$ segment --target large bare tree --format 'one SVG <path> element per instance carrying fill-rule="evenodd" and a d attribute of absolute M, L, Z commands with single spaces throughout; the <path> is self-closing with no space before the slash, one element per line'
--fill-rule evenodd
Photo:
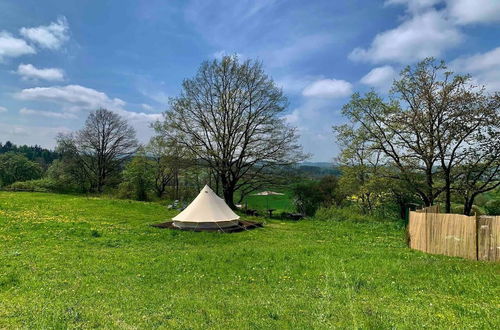
<path fill-rule="evenodd" d="M 261 63 L 249 60 L 242 62 L 235 56 L 226 56 L 221 59 L 203 63 L 195 77 L 184 81 L 180 95 L 170 101 L 169 110 L 165 112 L 163 121 L 154 125 L 157 132 L 163 137 L 186 147 L 194 156 L 208 165 L 215 173 L 220 180 L 225 201 L 234 208 L 233 196 L 236 190 L 249 187 L 262 180 L 262 174 L 268 172 L 270 168 L 291 164 L 304 159 L 295 128 L 288 125 L 282 117 L 287 105 L 287 100 L 283 93 L 264 72 Z"/>
<path fill-rule="evenodd" d="M 78 158 L 78 163 L 82 165 L 82 170 L 90 177 L 91 189 L 101 193 L 110 176 L 117 173 L 126 159 L 136 151 L 138 143 L 135 135 L 135 131 L 132 127 L 128 125 L 127 121 L 115 113 L 105 109 L 100 109 L 90 113 L 82 129 L 71 135 L 59 138 L 59 143 L 65 145 L 67 149 L 73 150 L 72 156 Z"/>

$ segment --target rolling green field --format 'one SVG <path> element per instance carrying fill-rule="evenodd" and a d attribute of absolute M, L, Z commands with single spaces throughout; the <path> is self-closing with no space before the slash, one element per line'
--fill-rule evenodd
<path fill-rule="evenodd" d="M 306 220 L 298 222 L 267 221 L 266 228 L 233 234 L 184 232 L 153 228 L 151 224 L 165 221 L 175 214 L 158 204 L 52 194 L 0 192 L 0 328 L 63 328 L 68 327 L 145 328 L 329 328 L 333 327 L 388 328 L 442 327 L 451 328 L 500 328 L 500 264 L 429 255 L 407 249 L 403 227 L 393 223 L 367 222 L 362 223 Z"/>

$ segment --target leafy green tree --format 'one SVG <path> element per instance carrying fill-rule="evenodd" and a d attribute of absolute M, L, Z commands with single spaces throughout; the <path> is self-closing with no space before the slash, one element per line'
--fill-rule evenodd
<path fill-rule="evenodd" d="M 329 175 L 321 178 L 318 183 L 317 187 L 322 197 L 322 205 L 325 207 L 336 206 L 340 206 L 347 196 L 345 191 L 342 190 L 339 183 L 339 179 L 337 176 Z"/>
<path fill-rule="evenodd" d="M 324 197 L 322 193 L 318 188 L 318 182 L 314 181 L 309 182 L 304 182 L 296 184 L 292 188 L 292 194 L 294 199 L 294 203 L 297 211 L 301 213 L 309 216 L 313 216 L 317 210 L 321 205 Z"/>
<path fill-rule="evenodd" d="M 358 93 L 353 95 L 350 102 L 343 107 L 343 113 L 351 122 L 343 128 L 351 131 L 350 138 L 361 140 L 363 152 L 380 152 L 379 163 L 394 170 L 398 180 L 402 180 L 417 193 L 426 206 L 433 205 L 438 197 L 444 192 L 446 211 L 450 210 L 454 183 L 469 181 L 466 185 L 466 204 L 472 205 L 476 195 L 496 187 L 488 182 L 495 179 L 496 172 L 491 173 L 489 162 L 493 163 L 499 156 L 494 144 L 498 144 L 496 136 L 498 131 L 500 97 L 498 93 L 486 94 L 485 89 L 473 86 L 470 76 L 450 73 L 443 62 L 437 62 L 430 57 L 413 66 L 405 68 L 394 83 L 388 98 L 384 99 L 372 91 L 362 96 Z M 483 158 L 476 153 L 479 150 L 493 150 L 495 156 L 475 169 L 470 166 L 471 160 Z M 473 180 L 469 180 L 469 175 L 463 173 L 464 169 L 472 173 Z M 486 163 L 489 174 L 483 175 L 483 170 Z M 483 139 L 486 131 L 492 138 Z M 471 187 L 476 187 L 473 193 Z"/>
<path fill-rule="evenodd" d="M 15 182 L 22 181 L 37 179 L 41 178 L 42 174 L 42 168 L 38 163 L 31 161 L 23 155 L 12 152 L 8 152 L 0 155 L 0 186 L 7 186 Z"/>
<path fill-rule="evenodd" d="M 130 189 L 134 199 L 144 201 L 148 200 L 148 193 L 153 190 L 155 180 L 154 165 L 154 161 L 148 158 L 143 147 L 141 147 L 136 154 L 126 166 L 122 174 L 123 180 L 120 189 Z"/>

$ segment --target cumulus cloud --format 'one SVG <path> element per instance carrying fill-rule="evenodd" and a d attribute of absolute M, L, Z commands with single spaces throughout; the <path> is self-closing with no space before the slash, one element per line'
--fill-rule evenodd
<path fill-rule="evenodd" d="M 140 140 L 145 141 L 151 136 L 152 132 L 150 125 L 151 122 L 162 118 L 162 114 L 149 114 L 141 112 L 136 112 L 125 110 L 126 103 L 122 100 L 118 98 L 111 98 L 104 93 L 93 89 L 78 85 L 68 85 L 66 86 L 38 87 L 25 89 L 14 95 L 17 99 L 29 101 L 48 102 L 58 104 L 61 108 L 62 112 L 73 114 L 80 111 L 92 111 L 101 108 L 105 108 L 118 114 L 129 121 L 132 126 L 136 129 Z"/>
<path fill-rule="evenodd" d="M 25 40 L 13 37 L 11 34 L 5 31 L 0 31 L 0 61 L 2 61 L 8 57 L 17 57 L 28 54 L 33 54 L 37 51 L 31 46 L 27 44 Z"/>
<path fill-rule="evenodd" d="M 64 80 L 64 70 L 56 68 L 51 68 L 39 69 L 31 64 L 20 64 L 16 73 L 26 80 L 31 79 L 37 80 L 38 79 L 50 81 L 59 81 Z"/>
<path fill-rule="evenodd" d="M 48 25 L 41 26 L 30 28 L 24 27 L 20 29 L 20 34 L 31 41 L 35 43 L 41 47 L 51 49 L 53 50 L 58 49 L 69 39 L 69 26 L 67 21 L 65 17 L 59 17 L 56 22 L 52 22 Z"/>
<path fill-rule="evenodd" d="M 444 51 L 457 45 L 463 40 L 463 35 L 449 20 L 444 17 L 442 13 L 435 10 L 429 10 L 427 12 L 413 16 L 394 29 L 386 31 L 376 35 L 371 45 L 368 49 L 358 48 L 354 49 L 348 57 L 352 60 L 366 61 L 374 63 L 378 63 L 386 61 L 405 63 L 417 61 L 430 56 L 437 57 L 441 55 Z"/>
<path fill-rule="evenodd" d="M 24 108 L 23 108 L 19 110 L 20 115 L 36 116 L 40 116 L 49 118 L 62 119 L 74 119 L 78 118 L 75 114 L 71 113 L 57 112 L 50 111 L 36 110 Z"/>
<path fill-rule="evenodd" d="M 392 83 L 397 74 L 396 70 L 390 65 L 384 65 L 386 66 L 377 67 L 371 70 L 371 71 L 361 78 L 360 83 L 379 89 L 388 89 Z"/>
<path fill-rule="evenodd" d="M 500 22 L 500 1 L 496 0 L 447 0 L 447 13 L 459 24 L 483 23 Z"/>
<path fill-rule="evenodd" d="M 315 76 L 309 75 L 305 76 L 293 75 L 284 75 L 286 76 L 281 76 L 274 80 L 276 85 L 277 86 L 283 89 L 285 93 L 297 94 L 301 94 L 305 87 L 311 84 L 315 81 L 320 80 L 324 78 L 323 76 Z"/>
<path fill-rule="evenodd" d="M 8 110 L 8 109 L 2 106 L 0 106 L 0 113 L 5 112 L 9 111 Z"/>
<path fill-rule="evenodd" d="M 25 89 L 15 95 L 18 99 L 36 101 L 48 101 L 62 105 L 65 110 L 73 112 L 84 110 L 94 110 L 101 107 L 112 109 L 121 109 L 126 104 L 123 100 L 116 98 L 109 98 L 105 93 L 89 88 L 78 85 L 68 85 L 66 86 L 36 87 Z"/>
<path fill-rule="evenodd" d="M 451 62 L 450 66 L 454 71 L 471 74 L 476 83 L 481 85 L 485 85 L 486 89 L 491 92 L 500 90 L 500 46 L 494 49 L 484 53 L 479 53 L 474 55 L 461 57 Z"/>
<path fill-rule="evenodd" d="M 329 79 L 322 79 L 312 83 L 304 88 L 302 92 L 303 96 L 309 97 L 330 98 L 335 98 L 349 96 L 352 92 L 352 84 L 348 82 L 343 80 Z"/>

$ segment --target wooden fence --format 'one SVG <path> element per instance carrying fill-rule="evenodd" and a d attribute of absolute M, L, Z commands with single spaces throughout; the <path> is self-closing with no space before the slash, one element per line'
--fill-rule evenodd
<path fill-rule="evenodd" d="M 422 210 L 410 212 L 408 229 L 409 239 L 409 246 L 414 249 L 420 250 L 428 253 L 462 257 L 477 260 L 500 261 L 500 216 L 468 216 L 456 214 L 445 214 L 439 213 L 439 206 L 433 206 Z"/>

